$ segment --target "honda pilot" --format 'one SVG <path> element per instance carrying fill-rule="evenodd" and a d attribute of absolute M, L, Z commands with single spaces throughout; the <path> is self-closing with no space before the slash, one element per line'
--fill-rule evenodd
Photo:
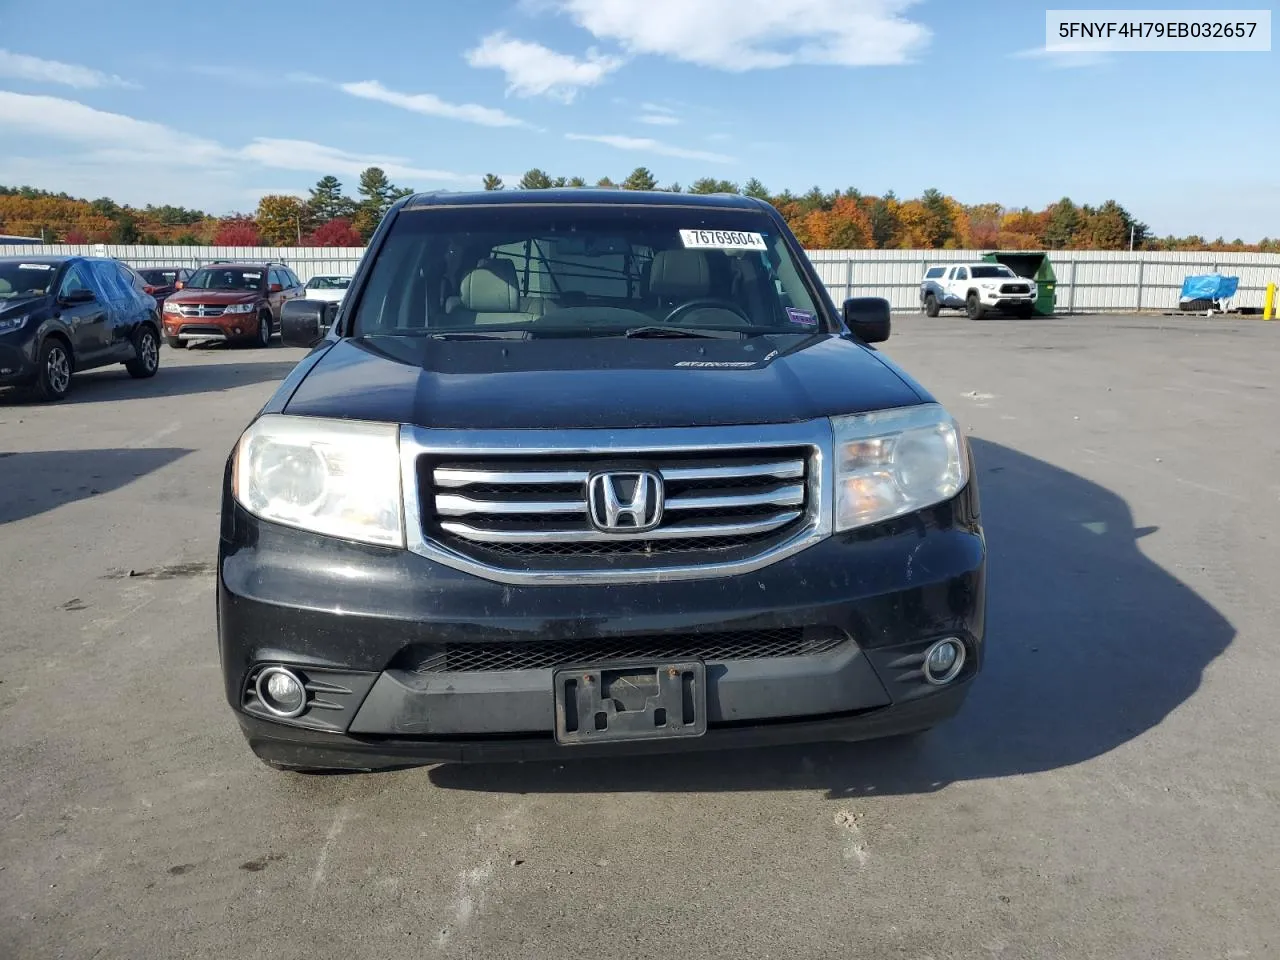
<path fill-rule="evenodd" d="M 438 761 L 520 760 L 886 737 L 921 733 L 959 710 L 983 663 L 986 552 L 971 450 L 956 420 L 917 382 L 874 346 L 890 335 L 888 302 L 851 298 L 838 309 L 776 210 L 750 197 L 573 189 L 418 195 L 396 201 L 378 228 L 331 325 L 326 303 L 295 299 L 283 308 L 283 341 L 311 348 L 239 438 L 225 465 L 217 585 L 218 633 L 226 698 L 253 752 L 273 767 L 296 770 L 367 770 Z"/>

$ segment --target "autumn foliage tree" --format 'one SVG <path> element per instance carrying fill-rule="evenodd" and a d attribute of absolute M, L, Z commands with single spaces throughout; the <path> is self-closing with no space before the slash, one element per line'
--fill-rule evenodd
<path fill-rule="evenodd" d="M 817 184 L 798 194 L 788 189 L 772 192 L 756 177 L 741 183 L 713 177 L 699 177 L 686 190 L 690 193 L 740 193 L 772 203 L 805 247 L 817 249 L 1081 249 L 1114 250 L 1134 249 L 1280 252 L 1280 240 L 1265 238 L 1255 245 L 1220 237 L 1212 241 L 1198 235 L 1157 238 L 1119 203 L 1111 198 L 1097 206 L 1078 204 L 1065 197 L 1041 210 L 1007 207 L 994 201 L 967 205 L 935 188 L 905 200 L 890 191 L 881 196 L 866 195 L 852 187 L 828 191 Z M 199 244 L 288 246 L 299 242 L 330 246 L 362 246 L 392 203 L 408 191 L 392 184 L 383 170 L 371 166 L 359 176 L 358 200 L 345 196 L 342 183 L 334 176 L 321 177 L 304 202 L 286 193 L 263 196 L 254 217 L 236 216 L 219 219 L 198 210 L 168 205 L 134 208 L 104 197 L 90 201 L 30 187 L 0 187 L 0 232 L 67 242 Z M 654 172 L 639 166 L 619 183 L 604 175 L 594 182 L 600 187 L 687 192 L 676 182 L 660 188 Z M 534 167 L 517 181 L 522 189 L 586 186 L 586 178 L 555 175 Z M 502 178 L 490 173 L 483 180 L 484 189 L 503 189 Z"/>
<path fill-rule="evenodd" d="M 318 247 L 362 247 L 362 239 L 349 220 L 344 218 L 338 218 L 325 223 L 304 238 L 304 245 Z"/>
<path fill-rule="evenodd" d="M 223 219 L 220 223 L 212 238 L 212 244 L 219 246 L 261 246 L 261 238 L 256 223 L 251 217 L 236 216 Z"/>
<path fill-rule="evenodd" d="M 303 231 L 309 228 L 306 208 L 303 202 L 294 196 L 281 194 L 268 194 L 261 198 L 254 218 L 261 238 L 265 244 L 276 246 L 292 245 L 298 241 Z"/>

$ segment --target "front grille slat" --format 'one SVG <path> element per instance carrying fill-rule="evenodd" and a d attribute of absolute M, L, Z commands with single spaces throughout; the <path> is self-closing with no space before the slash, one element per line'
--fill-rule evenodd
<path fill-rule="evenodd" d="M 435 486 L 446 487 L 459 487 L 477 484 L 496 485 L 577 484 L 585 483 L 587 478 L 587 470 L 533 471 L 508 471 L 458 468 L 437 468 L 432 472 Z"/>
<path fill-rule="evenodd" d="M 701 509 L 705 510 L 760 506 L 798 506 L 804 503 L 805 493 L 803 485 L 793 485 L 773 491 L 766 491 L 758 493 L 732 494 L 705 496 L 693 495 L 673 498 L 665 503 L 665 510 L 680 510 Z"/>
<path fill-rule="evenodd" d="M 438 494 L 435 501 L 436 512 L 445 516 L 463 516 L 471 514 L 544 514 L 584 513 L 586 509 L 585 501 L 507 500 L 474 500 L 466 496 Z"/>
<path fill-rule="evenodd" d="M 529 542 L 589 543 L 628 540 L 652 540 L 656 541 L 702 537 L 733 537 L 770 532 L 791 522 L 801 515 L 799 511 L 789 511 L 762 518 L 733 523 L 702 523 L 660 527 L 656 529 L 636 531 L 606 532 L 587 527 L 579 529 L 549 529 L 538 527 L 527 529 L 489 529 L 451 521 L 441 522 L 441 529 L 451 534 L 482 543 Z"/>
<path fill-rule="evenodd" d="M 825 627 L 798 627 L 671 636 L 650 636 L 514 642 L 454 643 L 409 648 L 397 659 L 402 666 L 419 674 L 552 669 L 571 664 L 599 664 L 628 661 L 670 661 L 694 659 L 717 662 L 812 656 L 828 653 L 851 641 L 842 631 Z"/>
<path fill-rule="evenodd" d="M 801 477 L 805 474 L 805 463 L 802 459 L 793 461 L 742 465 L 694 467 L 667 467 L 660 470 L 665 481 L 732 479 L 762 477 L 774 477 L 782 479 L 791 479 Z"/>

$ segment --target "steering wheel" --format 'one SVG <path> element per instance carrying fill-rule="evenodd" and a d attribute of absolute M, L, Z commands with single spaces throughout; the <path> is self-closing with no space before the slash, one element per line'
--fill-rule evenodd
<path fill-rule="evenodd" d="M 734 313 L 743 319 L 747 325 L 751 325 L 751 319 L 738 305 L 726 299 L 708 297 L 691 300 L 677 306 L 664 318 L 663 323 L 671 323 L 677 318 L 693 310 L 706 307 L 718 307 Z"/>

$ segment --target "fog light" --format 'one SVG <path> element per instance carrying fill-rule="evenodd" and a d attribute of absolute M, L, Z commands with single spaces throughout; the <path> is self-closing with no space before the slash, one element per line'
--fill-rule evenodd
<path fill-rule="evenodd" d="M 936 685 L 943 685 L 954 679 L 962 669 L 966 658 L 965 648 L 962 642 L 955 638 L 946 638 L 933 644 L 925 653 L 923 671 L 926 682 Z"/>
<path fill-rule="evenodd" d="M 302 680 L 288 668 L 273 666 L 263 670 L 256 680 L 255 689 L 260 702 L 272 714 L 286 718 L 297 717 L 306 710 L 306 692 Z"/>

